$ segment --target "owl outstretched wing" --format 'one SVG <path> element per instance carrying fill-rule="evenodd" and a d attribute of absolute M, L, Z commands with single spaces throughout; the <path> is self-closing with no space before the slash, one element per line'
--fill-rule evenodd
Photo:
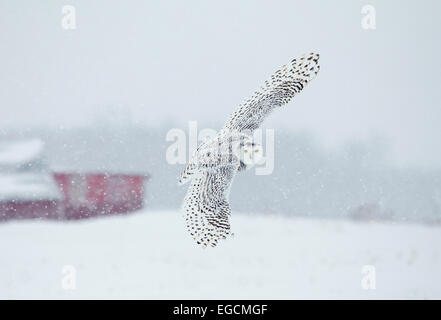
<path fill-rule="evenodd" d="M 191 179 L 191 183 L 184 201 L 183 206 L 187 230 L 196 242 L 204 247 L 209 245 L 213 247 L 217 245 L 220 239 L 224 239 L 231 234 L 230 229 L 229 217 L 231 213 L 231 209 L 228 200 L 230 187 L 237 171 L 238 164 L 234 163 L 224 163 L 217 166 L 203 169 L 198 171 Z"/>
<path fill-rule="evenodd" d="M 259 90 L 255 92 L 252 96 L 238 107 L 227 122 L 223 129 L 243 131 L 247 130 L 252 131 L 258 128 L 267 116 L 275 109 L 287 103 L 309 83 L 316 76 L 320 69 L 319 63 L 319 54 L 311 53 L 294 60 L 283 66 L 270 77 Z"/>

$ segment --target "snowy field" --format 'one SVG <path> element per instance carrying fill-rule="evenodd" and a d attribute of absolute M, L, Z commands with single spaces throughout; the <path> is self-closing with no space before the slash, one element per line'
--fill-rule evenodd
<path fill-rule="evenodd" d="M 232 221 L 235 237 L 216 248 L 203 249 L 196 246 L 186 233 L 179 213 L 143 211 L 134 215 L 68 223 L 30 221 L 0 224 L 0 299 L 38 298 L 75 299 L 107 298 L 162 299 L 256 299 L 351 298 L 360 299 L 407 298 L 428 299 L 441 298 L 441 228 L 413 225 L 361 224 L 345 221 L 331 221 L 309 219 L 255 216 L 235 214 Z M 366 290 L 361 287 L 363 265 L 374 265 L 376 272 L 376 290 Z M 74 266 L 76 287 L 72 290 L 63 289 L 63 268 L 67 265 Z"/>

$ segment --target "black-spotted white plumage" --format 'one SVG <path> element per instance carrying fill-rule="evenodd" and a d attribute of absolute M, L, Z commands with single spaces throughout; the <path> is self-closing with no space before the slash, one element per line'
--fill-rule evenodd
<path fill-rule="evenodd" d="M 216 246 L 220 240 L 225 238 L 232 234 L 230 228 L 229 218 L 231 210 L 228 200 L 232 182 L 238 172 L 249 168 L 257 162 L 262 152 L 261 146 L 253 142 L 252 135 L 253 130 L 257 129 L 268 115 L 277 108 L 287 103 L 309 83 L 319 72 L 319 55 L 312 53 L 298 58 L 283 66 L 270 77 L 259 90 L 238 107 L 216 137 L 200 145 L 179 179 L 180 184 L 191 182 L 186 196 L 183 203 L 183 207 L 187 230 L 196 242 L 203 246 Z"/>

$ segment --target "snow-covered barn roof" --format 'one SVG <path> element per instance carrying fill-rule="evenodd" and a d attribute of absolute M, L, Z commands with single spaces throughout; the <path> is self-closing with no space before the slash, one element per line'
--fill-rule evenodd
<path fill-rule="evenodd" d="M 20 172 L 10 173 L 0 173 L 0 201 L 18 201 L 52 200 L 61 199 L 61 194 L 51 174 L 47 173 Z"/>
<path fill-rule="evenodd" d="M 51 173 L 45 168 L 41 160 L 44 144 L 40 139 L 29 139 L 25 140 L 0 141 L 0 201 L 25 200 L 49 200 L 60 199 L 61 195 Z"/>
<path fill-rule="evenodd" d="M 43 141 L 39 139 L 29 139 L 31 140 L 7 141 L 0 141 L 0 168 L 19 168 L 19 167 L 37 160 L 41 157 L 41 155 L 44 145 Z"/>
<path fill-rule="evenodd" d="M 162 133 L 158 136 L 150 136 L 142 131 L 138 133 L 136 130 L 119 131 L 112 129 L 100 131 L 95 128 L 84 128 L 73 130 L 63 130 L 54 134 L 54 132 L 38 132 L 33 135 L 41 137 L 44 142 L 44 147 L 40 155 L 49 166 L 50 170 L 54 172 L 97 173 L 122 174 L 148 176 L 152 168 L 152 160 L 156 159 L 156 154 L 154 157 L 152 152 L 159 152 L 153 146 L 157 143 L 163 143 Z M 3 165 L 0 161 L 0 173 Z"/>

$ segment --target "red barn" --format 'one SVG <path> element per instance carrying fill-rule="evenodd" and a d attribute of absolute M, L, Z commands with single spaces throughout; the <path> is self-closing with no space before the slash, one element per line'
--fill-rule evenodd
<path fill-rule="evenodd" d="M 64 213 L 66 219 L 78 219 L 103 215 L 116 214 L 123 214 L 141 209 L 144 202 L 144 184 L 147 177 L 142 175 L 113 174 L 105 173 L 66 173 L 56 172 L 54 176 L 64 196 Z"/>
<path fill-rule="evenodd" d="M 116 214 L 124 214 L 141 209 L 144 205 L 145 183 L 149 177 L 145 174 L 126 173 L 122 170 L 110 170 L 103 165 L 100 159 L 95 159 L 94 165 L 89 165 L 87 170 L 70 167 L 70 170 L 58 170 L 54 173 L 42 159 L 43 142 L 38 139 L 27 141 L 0 143 L 0 220 L 31 218 L 69 219 L 78 219 Z M 105 171 L 95 170 L 90 167 L 95 167 Z M 117 162 L 115 157 L 111 163 Z M 60 149 L 56 154 L 62 154 Z M 88 156 L 89 160 L 94 157 Z M 100 163 L 99 167 L 96 163 Z"/>

